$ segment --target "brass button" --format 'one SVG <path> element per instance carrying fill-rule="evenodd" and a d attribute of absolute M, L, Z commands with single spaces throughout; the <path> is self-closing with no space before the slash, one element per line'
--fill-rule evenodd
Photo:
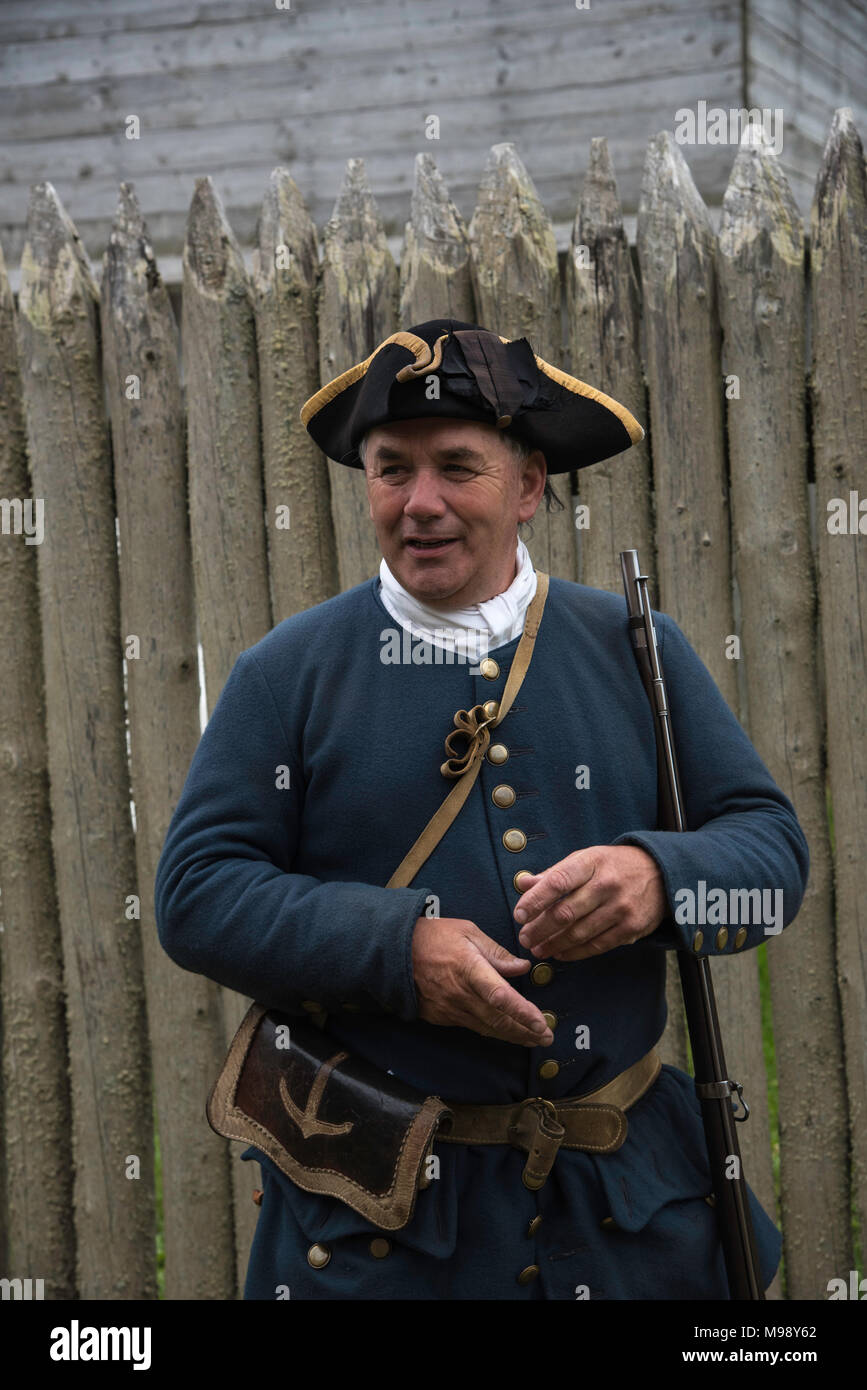
<path fill-rule="evenodd" d="M 704 938 L 702 930 L 697 930 L 694 936 L 692 944 L 692 948 L 695 953 L 700 952 L 703 944 Z"/>
<path fill-rule="evenodd" d="M 524 875 L 531 875 L 531 871 L 525 870 L 518 870 L 513 878 L 513 884 L 516 891 L 520 894 L 528 890 L 526 888 L 522 888 L 519 881 Z"/>
<path fill-rule="evenodd" d="M 538 1265 L 533 1264 L 528 1266 L 519 1273 L 517 1277 L 517 1282 L 521 1285 L 527 1285 L 533 1281 L 538 1275 L 540 1271 Z"/>
<path fill-rule="evenodd" d="M 321 1244 L 313 1244 L 308 1251 L 307 1256 L 308 1263 L 314 1268 L 320 1269 L 325 1267 L 331 1259 L 331 1252 L 328 1246 Z"/>
<path fill-rule="evenodd" d="M 486 719 L 490 719 L 495 718 L 499 711 L 499 702 L 491 700 L 484 703 L 483 708 L 483 713 Z"/>
<path fill-rule="evenodd" d="M 378 1259 L 384 1258 L 391 1252 L 391 1243 L 387 1238 L 378 1237 L 371 1240 L 369 1247 L 371 1255 Z"/>
<path fill-rule="evenodd" d="M 558 1022 L 558 1017 L 555 1013 L 548 1011 L 543 1011 L 543 1017 L 551 1030 L 553 1031 L 556 1027 Z"/>
<path fill-rule="evenodd" d="M 323 1011 L 321 1004 L 315 1001 L 309 1000 L 303 1000 L 301 1003 L 301 1007 L 306 1011 L 312 1013 L 317 1013 Z"/>
<path fill-rule="evenodd" d="M 716 1203 L 716 1198 L 714 1192 L 704 1197 L 705 1202 L 711 1207 L 715 1207 Z"/>
<path fill-rule="evenodd" d="M 602 1229 L 609 1230 L 617 1229 L 617 1224 L 613 1217 L 609 1215 L 600 1222 Z"/>
<path fill-rule="evenodd" d="M 252 1193 L 252 1199 L 255 1205 L 261 1206 L 264 1194 L 262 1189 L 254 1189 Z"/>
<path fill-rule="evenodd" d="M 500 784 L 493 789 L 491 795 L 491 799 L 496 806 L 505 809 L 511 807 L 514 803 L 516 799 L 516 793 L 513 787 L 506 784 Z"/>
<path fill-rule="evenodd" d="M 480 673 L 485 679 L 494 680 L 500 675 L 500 669 L 498 663 L 491 658 L 485 658 L 480 664 Z"/>
<path fill-rule="evenodd" d="M 716 949 L 722 951 L 726 946 L 728 938 L 728 929 L 724 926 L 718 930 L 715 941 Z"/>
<path fill-rule="evenodd" d="M 539 963 L 534 966 L 530 973 L 530 978 L 533 984 L 539 986 L 543 986 L 549 984 L 553 978 L 554 972 L 552 966 L 546 963 Z"/>
<path fill-rule="evenodd" d="M 538 1074 L 541 1079 L 546 1080 L 553 1079 L 559 1073 L 560 1065 L 556 1060 L 549 1058 L 540 1064 L 538 1068 Z"/>
<path fill-rule="evenodd" d="M 529 1223 L 527 1230 L 527 1236 L 530 1237 L 534 1236 L 538 1230 L 543 1220 L 542 1215 L 536 1215 Z"/>
<path fill-rule="evenodd" d="M 502 838 L 502 842 L 506 849 L 514 853 L 522 852 L 525 848 L 527 843 L 527 837 L 520 829 L 509 829 L 504 834 Z"/>
<path fill-rule="evenodd" d="M 737 950 L 741 948 L 744 944 L 746 942 L 748 933 L 746 928 L 742 926 L 737 931 L 734 941 L 734 948 Z"/>
<path fill-rule="evenodd" d="M 505 745 L 498 743 L 493 745 L 487 750 L 486 757 L 490 763 L 498 766 L 504 764 L 510 755 Z"/>

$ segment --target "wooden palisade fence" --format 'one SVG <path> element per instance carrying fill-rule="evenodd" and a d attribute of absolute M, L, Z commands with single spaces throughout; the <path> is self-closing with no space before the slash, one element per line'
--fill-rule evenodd
<path fill-rule="evenodd" d="M 867 541 L 826 525 L 829 502 L 867 497 L 867 191 L 862 146 L 846 109 L 835 114 L 815 188 L 807 277 L 804 230 L 771 146 L 748 133 L 736 154 L 717 236 L 674 137 L 661 133 L 649 143 L 637 229 L 639 288 L 605 140 L 593 140 L 562 285 L 552 225 L 513 146 L 495 146 L 466 228 L 430 155 L 419 155 L 401 263 L 396 267 L 361 160 L 351 160 L 319 253 L 316 232 L 289 172 L 276 169 L 266 189 L 250 274 L 210 180 L 195 183 L 184 255 L 181 388 L 177 328 L 132 187 L 123 184 L 99 291 L 74 228 L 49 183 L 33 188 L 17 309 L 0 263 L 0 644 L 0 860 L 3 1030 L 2 1269 L 7 1278 L 44 1278 L 46 1298 L 151 1298 L 156 1296 L 154 1122 L 162 1160 L 166 1297 L 225 1299 L 239 1294 L 255 1220 L 255 1169 L 207 1128 L 203 1104 L 246 1001 L 171 964 L 156 940 L 152 894 L 156 860 L 200 733 L 197 641 L 202 644 L 208 710 L 238 655 L 282 619 L 370 576 L 379 565 L 362 476 L 323 460 L 299 423 L 300 402 L 400 326 L 448 314 L 531 339 L 537 351 L 623 400 L 648 429 L 630 454 L 579 473 L 563 510 L 538 514 L 529 548 L 542 569 L 620 592 L 618 551 L 635 545 L 655 578 L 658 603 L 682 625 L 801 818 L 812 850 L 811 883 L 798 921 L 767 951 L 780 1117 L 780 1191 L 787 1295 L 817 1300 L 855 1265 L 852 1213 L 867 1231 L 867 979 L 864 966 L 863 828 L 867 821 L 867 742 L 864 726 Z M 775 1210 L 758 953 L 714 962 L 729 1068 L 743 1083 L 754 1114 L 741 1136 L 749 1179 L 765 1205 Z M 686 1043 L 677 989 L 671 989 L 665 1060 L 686 1066 Z M 22 499 L 44 499 L 44 539 L 29 546 L 21 533 Z M 810 527 L 810 421 L 817 521 Z"/>

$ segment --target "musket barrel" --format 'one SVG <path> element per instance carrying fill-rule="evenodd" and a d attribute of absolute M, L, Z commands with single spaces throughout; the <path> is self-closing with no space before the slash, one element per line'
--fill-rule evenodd
<path fill-rule="evenodd" d="M 735 1300 L 764 1300 L 756 1245 L 731 1102 L 731 1084 L 728 1078 L 709 963 L 680 948 L 677 957 L 693 1059 L 694 1079 L 701 1107 L 709 1160 L 717 1203 L 717 1215 L 731 1297 Z M 647 586 L 649 578 L 641 572 L 637 550 L 625 550 L 620 555 L 631 638 L 638 668 L 653 711 L 659 773 L 660 818 L 665 829 L 683 832 L 687 829 L 668 698 L 658 648 Z M 728 1159 L 737 1159 L 737 1177 L 728 1177 Z"/>

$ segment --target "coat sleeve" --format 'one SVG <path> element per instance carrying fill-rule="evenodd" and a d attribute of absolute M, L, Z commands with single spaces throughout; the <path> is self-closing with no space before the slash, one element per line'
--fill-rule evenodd
<path fill-rule="evenodd" d="M 701 930 L 699 954 L 727 954 L 754 947 L 783 930 L 796 917 L 807 886 L 810 851 L 791 802 L 778 787 L 696 652 L 671 616 L 655 613 L 688 829 L 684 832 L 636 829 L 620 835 L 613 843 L 639 845 L 655 859 L 662 873 L 670 914 L 645 940 L 665 949 L 681 948 L 695 951 L 696 933 Z M 721 926 L 728 927 L 723 946 L 716 945 Z"/>
<path fill-rule="evenodd" d="M 407 1021 L 418 1017 L 412 963 L 412 940 L 415 923 L 424 912 L 428 889 L 390 889 L 360 882 L 324 881 L 292 870 L 303 812 L 303 777 L 269 687 L 254 655 L 246 650 L 237 660 L 204 730 L 164 841 L 155 879 L 155 913 L 160 943 L 176 964 L 254 998 L 264 1005 L 292 1012 L 312 1000 L 328 1011 L 349 1004 L 363 1009 L 395 1013 Z"/>

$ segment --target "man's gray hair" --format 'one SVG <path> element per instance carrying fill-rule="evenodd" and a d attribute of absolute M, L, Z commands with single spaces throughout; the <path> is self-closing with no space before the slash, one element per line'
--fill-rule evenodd
<path fill-rule="evenodd" d="M 516 460 L 523 463 L 535 449 L 509 430 L 504 430 L 501 437 L 507 442 Z M 543 496 L 545 501 L 546 511 L 563 510 L 565 506 L 551 485 L 550 478 L 546 478 Z M 357 447 L 362 466 L 366 464 L 367 434 L 360 441 Z M 519 529 L 524 526 L 529 527 L 532 536 L 532 523 L 519 523 Z"/>

